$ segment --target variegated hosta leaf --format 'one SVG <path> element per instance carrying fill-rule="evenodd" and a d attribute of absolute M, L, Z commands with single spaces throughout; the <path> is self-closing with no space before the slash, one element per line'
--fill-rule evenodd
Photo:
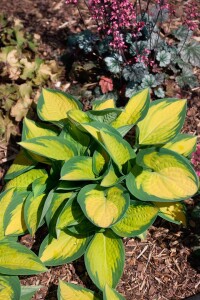
<path fill-rule="evenodd" d="M 40 224 L 41 220 L 42 212 L 43 208 L 46 198 L 46 194 L 41 194 L 36 196 L 35 197 L 33 193 L 30 193 L 25 202 L 24 209 L 24 217 L 26 225 L 28 229 L 28 230 L 32 236 L 34 235 Z"/>
<path fill-rule="evenodd" d="M 10 242 L 12 241 L 7 242 L 1 241 L 0 244 L 0 271 L 2 274 L 11 275 L 28 275 L 37 274 L 42 272 L 46 272 L 47 270 L 43 264 L 39 259 L 36 254 L 35 254 L 30 250 L 24 246 L 16 242 Z"/>
<path fill-rule="evenodd" d="M 138 238 L 143 241 L 144 240 L 147 238 L 147 234 L 148 230 L 147 230 L 143 232 L 142 233 L 137 235 Z"/>
<path fill-rule="evenodd" d="M 99 289 L 103 290 L 106 284 L 114 288 L 115 288 L 123 272 L 125 256 L 123 244 L 121 238 L 118 238 L 112 231 L 108 230 L 103 233 L 96 233 L 96 234 L 90 243 L 86 251 L 85 256 L 85 263 L 87 271 L 90 277 L 95 284 Z"/>
<path fill-rule="evenodd" d="M 99 227 L 96 226 L 92 223 L 84 216 L 83 220 L 78 224 L 73 226 L 68 227 L 67 230 L 68 230 L 74 234 L 84 235 L 86 231 L 89 234 L 94 234 L 94 233 L 99 231 Z"/>
<path fill-rule="evenodd" d="M 71 158 L 76 154 L 76 150 L 72 144 L 63 139 L 59 137 L 55 137 L 49 136 L 47 137 L 43 137 L 33 138 L 23 142 L 18 143 L 22 146 L 22 147 L 36 154 L 46 157 L 50 159 L 59 160 L 67 160 Z"/>
<path fill-rule="evenodd" d="M 100 135 L 105 146 L 105 148 L 108 152 L 113 160 L 119 168 L 121 170 L 122 170 L 122 166 L 128 161 L 136 156 L 134 151 L 131 147 L 129 143 L 121 137 L 112 133 L 113 132 L 105 132 L 101 130 L 100 131 Z"/>
<path fill-rule="evenodd" d="M 126 189 L 119 185 L 106 189 L 99 186 L 99 185 L 92 184 L 86 186 L 82 188 L 78 195 L 77 199 L 86 217 L 95 225 L 99 227 L 105 228 L 109 227 L 113 224 L 120 220 L 126 211 L 129 205 L 130 199 Z"/>
<path fill-rule="evenodd" d="M 59 229 L 63 229 L 69 226 L 76 225 L 80 223 L 83 220 L 84 216 L 84 215 L 78 203 L 76 198 L 72 196 L 71 199 L 69 199 L 63 208 L 59 216 L 56 227 Z"/>
<path fill-rule="evenodd" d="M 12 199 L 7 208 L 4 217 L 4 224 L 5 234 L 6 236 L 13 235 L 19 235 L 24 234 L 27 230 L 27 229 L 24 218 L 24 202 L 27 197 L 29 193 L 30 192 L 22 192 L 16 191 L 13 196 Z"/>
<path fill-rule="evenodd" d="M 115 103 L 114 99 L 107 99 L 105 100 L 97 100 L 92 102 L 92 110 L 98 111 L 100 110 L 104 110 L 110 108 L 115 108 Z"/>
<path fill-rule="evenodd" d="M 4 178 L 5 180 L 9 180 L 14 178 L 22 174 L 35 167 L 36 163 L 32 160 L 28 158 L 25 154 L 23 150 L 21 150 L 17 155 L 12 165 L 11 165 Z"/>
<path fill-rule="evenodd" d="M 14 187 L 14 188 L 21 189 L 27 189 L 32 182 L 39 177 L 41 177 L 47 174 L 45 170 L 41 169 L 32 169 L 16 177 L 8 182 L 5 187 L 5 190 L 7 190 Z"/>
<path fill-rule="evenodd" d="M 158 214 L 158 208 L 150 204 L 145 205 L 140 201 L 131 201 L 131 203 L 123 218 L 116 224 L 112 226 L 112 230 L 118 235 L 122 237 L 134 237 L 139 235 L 145 231 L 152 225 L 156 218 Z"/>
<path fill-rule="evenodd" d="M 198 137 L 187 134 L 178 134 L 175 138 L 163 146 L 163 148 L 166 148 L 176 152 L 186 157 L 190 155 L 191 153 L 195 151 L 196 144 L 197 140 L 197 138 Z"/>
<path fill-rule="evenodd" d="M 37 113 L 41 120 L 48 121 L 62 121 L 62 120 L 67 118 L 67 112 L 72 109 L 77 109 L 81 108 L 81 104 L 75 99 L 71 96 L 63 92 L 55 90 L 47 89 L 43 89 L 41 96 L 39 98 L 37 105 Z"/>
<path fill-rule="evenodd" d="M 22 299 L 20 297 L 21 291 L 20 282 L 17 276 L 10 276 L 0 275 L 0 299 L 5 300 L 18 300 Z"/>
<path fill-rule="evenodd" d="M 25 149 L 23 149 L 28 158 L 29 158 L 34 161 L 35 164 L 40 163 L 45 163 L 43 164 L 51 165 L 52 163 L 52 161 L 47 157 L 41 156 L 36 154 L 31 151 L 29 151 Z"/>
<path fill-rule="evenodd" d="M 22 137 L 22 141 L 25 141 L 29 139 L 38 137 L 47 136 L 57 136 L 57 133 L 53 126 L 51 126 L 41 123 L 37 123 L 33 121 L 28 119 L 29 118 L 24 118 L 23 124 Z M 24 150 L 27 156 L 31 159 L 36 162 L 42 162 L 40 163 L 50 164 L 50 160 L 49 159 L 31 152 L 26 150 Z"/>
<path fill-rule="evenodd" d="M 129 125 L 134 125 L 146 115 L 149 107 L 150 101 L 149 89 L 145 89 L 141 91 L 132 96 L 125 107 L 124 111 L 119 115 L 119 116 L 112 124 L 113 127 L 118 128 Z"/>
<path fill-rule="evenodd" d="M 0 196 L 0 228 L 0 240 L 4 239 L 5 238 L 4 229 L 4 221 L 5 213 L 7 209 L 7 208 L 11 202 L 13 198 L 14 188 L 7 190 L 6 191 L 1 193 Z"/>
<path fill-rule="evenodd" d="M 65 133 L 63 133 L 63 137 L 65 140 L 70 142 L 75 145 L 78 155 L 84 155 L 90 143 L 90 137 L 87 133 L 83 133 L 75 124 L 71 123 L 69 128 L 68 126 L 63 129 L 63 132 L 65 129 Z M 62 137 L 61 134 L 60 136 Z"/>
<path fill-rule="evenodd" d="M 40 286 L 38 285 L 36 286 L 21 286 L 21 295 L 20 300 L 31 300 L 37 290 L 43 287 L 44 286 Z"/>
<path fill-rule="evenodd" d="M 41 245 L 39 255 L 42 262 L 47 266 L 56 266 L 71 262 L 77 259 L 82 256 L 85 252 L 89 239 L 86 237 L 75 235 L 74 235 L 68 231 L 61 231 L 59 236 L 57 239 L 52 237 L 49 235 L 45 238 Z"/>
<path fill-rule="evenodd" d="M 46 192 L 46 198 L 44 202 L 44 206 L 42 203 L 42 211 L 41 213 L 38 227 L 41 227 L 39 226 L 43 225 L 43 223 L 45 219 L 46 214 L 51 204 L 52 199 L 54 194 L 54 189 L 53 187 L 50 191 Z"/>
<path fill-rule="evenodd" d="M 54 128 L 42 123 L 37 123 L 25 117 L 23 121 L 23 127 L 22 136 L 22 140 L 32 139 L 33 138 L 45 136 L 57 136 L 57 133 Z"/>
<path fill-rule="evenodd" d="M 71 109 L 73 110 L 70 110 L 67 114 L 68 117 L 71 122 L 76 125 L 77 124 L 85 123 L 89 123 L 91 120 L 89 116 L 84 112 L 80 110 L 76 109 Z"/>
<path fill-rule="evenodd" d="M 72 195 L 72 192 L 58 193 L 60 192 L 54 192 L 51 201 L 50 205 L 47 212 L 45 216 L 46 220 L 48 226 L 50 231 L 52 231 L 51 228 L 53 229 L 53 226 L 55 229 L 58 217 L 60 214 L 64 206 L 68 200 Z"/>
<path fill-rule="evenodd" d="M 156 148 L 151 148 L 147 150 L 141 150 L 137 156 L 136 162 L 140 167 L 136 166 L 128 176 L 127 179 L 127 186 L 130 192 L 137 198 L 141 200 L 148 201 L 168 202 L 173 201 L 173 202 L 187 199 L 196 193 L 199 185 L 197 176 L 187 159 L 172 151 L 167 149 L 162 149 L 156 150 Z"/>
<path fill-rule="evenodd" d="M 130 131 L 133 126 L 134 125 L 128 125 L 118 128 L 117 129 L 117 130 L 123 138 L 129 131 Z"/>
<path fill-rule="evenodd" d="M 83 156 L 76 156 L 67 161 L 63 166 L 61 170 L 61 180 L 77 181 L 84 180 L 96 180 L 95 174 L 93 172 L 92 163 L 92 159 L 91 157 Z"/>
<path fill-rule="evenodd" d="M 98 125 L 100 124 L 98 124 L 96 127 L 96 123 L 100 123 L 101 124 L 103 123 L 93 121 L 93 122 L 86 124 L 81 124 L 81 129 L 85 132 L 87 132 L 95 139 L 100 143 L 102 142 L 102 140 L 100 136 L 99 131 L 100 130 Z"/>
<path fill-rule="evenodd" d="M 32 184 L 32 190 L 34 197 L 35 197 L 41 194 L 46 191 L 48 184 L 48 176 L 46 173 L 45 175 L 34 180 L 34 182 Z"/>
<path fill-rule="evenodd" d="M 104 149 L 100 146 L 94 151 L 94 152 L 92 160 L 92 168 L 94 173 L 98 176 L 104 168 L 106 161 L 107 163 L 109 159 L 107 154 Z"/>
<path fill-rule="evenodd" d="M 117 173 L 114 167 L 113 168 L 113 164 L 111 162 L 109 169 L 108 168 L 107 172 L 103 178 L 100 184 L 103 187 L 109 187 L 114 185 L 120 181 L 120 179 L 116 173 Z"/>
<path fill-rule="evenodd" d="M 103 292 L 103 296 L 104 298 L 102 299 L 107 300 L 124 300 L 126 299 L 115 290 L 110 287 L 110 286 L 106 284 Z"/>
<path fill-rule="evenodd" d="M 161 100 L 157 100 L 152 102 L 149 109 L 147 114 L 144 119 L 137 124 L 139 133 L 138 132 L 139 138 L 139 145 L 152 145 L 165 144 L 176 136 L 180 130 L 184 122 L 186 111 L 186 100 L 174 99 L 163 99 Z"/>
<path fill-rule="evenodd" d="M 60 280 L 59 282 L 58 293 L 57 291 L 58 300 L 99 300 L 101 299 L 97 296 L 96 296 L 94 292 L 90 291 L 90 290 L 74 284 L 65 282 Z"/>
<path fill-rule="evenodd" d="M 100 135 L 100 130 L 101 130 L 105 132 L 110 132 L 110 134 L 113 134 L 119 136 L 121 139 L 121 134 L 115 129 L 108 125 L 97 121 L 93 121 L 87 124 L 81 124 L 79 128 L 85 132 L 89 133 L 93 138 L 99 142 L 102 147 L 103 143 L 102 145 L 102 139 Z"/>
<path fill-rule="evenodd" d="M 61 181 L 61 179 L 58 183 L 58 185 L 56 189 L 56 191 L 70 191 L 79 190 L 82 185 L 83 183 L 84 185 L 84 183 L 72 181 L 73 182 L 65 181 Z"/>
<path fill-rule="evenodd" d="M 186 212 L 185 205 L 181 202 L 172 202 L 174 203 L 168 202 L 157 202 L 153 203 L 159 208 L 159 216 L 166 220 L 177 224 L 181 224 L 181 223 L 186 226 Z"/>

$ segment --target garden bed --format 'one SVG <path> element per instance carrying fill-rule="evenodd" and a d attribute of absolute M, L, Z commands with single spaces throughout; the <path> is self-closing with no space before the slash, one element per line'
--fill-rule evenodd
<path fill-rule="evenodd" d="M 151 228 L 145 240 L 141 241 L 138 239 L 124 239 L 124 243 L 126 251 L 126 263 L 123 275 L 117 289 L 122 294 L 129 300 L 143 299 L 150 300 L 176 300 L 184 298 L 200 293 L 200 259 L 193 254 L 193 247 L 198 245 L 198 235 L 200 231 L 194 220 L 191 220 L 187 229 L 177 225 L 171 224 L 165 221 L 159 219 Z M 23 3 L 19 0 L 11 1 L 2 0 L 0 6 L 1 11 L 11 18 L 19 18 L 23 23 L 27 31 L 35 34 L 39 42 L 39 52 L 42 58 L 54 59 L 59 60 L 60 56 L 66 51 L 66 37 L 71 32 L 79 32 L 83 25 L 79 24 L 80 20 L 77 12 L 65 5 L 64 1 L 54 1 L 46 0 L 40 1 L 24 0 Z M 21 277 L 21 282 L 25 285 L 44 285 L 35 295 L 32 299 L 46 299 L 50 300 L 57 299 L 56 292 L 59 278 L 74 283 L 80 284 L 95 291 L 95 287 L 87 275 L 82 259 L 79 259 L 76 263 L 50 268 L 48 272 L 35 276 Z M 183 97 L 188 99 L 188 108 L 186 120 L 183 130 L 185 132 L 197 135 L 200 142 L 200 90 L 197 88 L 192 91 L 188 89 L 179 91 L 181 90 L 171 78 L 167 83 L 167 96 Z M 0 159 L 2 162 L 0 169 L 1 178 L 2 178 L 10 163 L 17 152 L 16 142 L 19 138 L 12 138 L 8 148 L 0 146 Z M 41 240 L 40 236 L 45 234 L 45 228 L 41 227 L 33 239 L 29 234 L 21 239 L 21 243 L 32 249 L 37 253 Z M 83 87 L 83 85 L 75 80 L 70 82 L 68 73 L 65 78 L 63 75 L 60 88 L 73 94 L 74 89 Z M 187 200 L 188 209 L 189 213 L 193 208 L 200 199 L 200 197 Z M 84 97 L 82 100 L 86 107 L 91 104 Z M 87 84 L 99 85 L 95 82 L 88 82 Z M 179 1 L 181 7 L 182 1 Z"/>

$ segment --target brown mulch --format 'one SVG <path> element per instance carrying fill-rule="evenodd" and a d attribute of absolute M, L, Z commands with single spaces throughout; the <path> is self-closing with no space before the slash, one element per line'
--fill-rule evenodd
<path fill-rule="evenodd" d="M 171 224 L 158 220 L 156 226 L 152 226 L 147 236 L 147 240 L 131 239 L 125 238 L 124 243 L 126 251 L 126 262 L 123 275 L 118 285 L 117 290 L 126 297 L 127 300 L 173 300 L 184 299 L 189 296 L 194 295 L 200 292 L 200 262 L 195 261 L 195 259 L 191 254 L 191 246 L 195 244 L 196 236 L 188 229 L 184 229 L 177 225 Z M 56 292 L 59 279 L 82 285 L 93 290 L 95 287 L 88 276 L 84 266 L 83 257 L 73 264 L 69 264 L 58 267 L 49 268 L 49 272 L 35 276 L 30 276 L 20 281 L 24 285 L 41 285 L 45 286 L 32 298 L 35 300 L 41 299 L 50 300 L 57 300 Z M 28 234 L 21 242 L 28 247 L 36 242 Z M 41 237 L 40 232 L 36 235 Z M 37 249 L 33 248 L 37 253 Z"/>
<path fill-rule="evenodd" d="M 196 242 L 196 232 L 192 226 L 187 229 L 162 221 L 158 220 L 156 226 L 152 226 L 147 236 L 147 239 L 143 241 L 136 239 L 124 239 L 124 243 L 126 251 L 126 263 L 123 275 L 117 288 L 118 291 L 125 296 L 127 300 L 173 300 L 184 299 L 189 296 L 200 293 L 200 262 L 192 255 L 192 247 Z M 80 30 L 83 26 L 77 12 L 73 9 L 65 5 L 64 0 L 58 0 L 54 1 L 48 0 L 1 0 L 0 5 L 0 12 L 4 12 L 8 16 L 21 19 L 26 29 L 31 32 L 40 36 L 40 43 L 39 52 L 42 57 L 50 59 L 59 59 L 61 54 L 66 50 L 66 37 L 71 31 L 76 32 Z M 85 269 L 83 259 L 79 259 L 78 261 L 72 264 L 49 268 L 49 272 L 35 276 L 22 277 L 21 282 L 25 285 L 43 285 L 44 287 L 37 292 L 33 299 L 53 300 L 57 299 L 56 292 L 59 278 L 74 283 L 81 284 L 89 288 L 94 289 L 95 287 L 89 278 Z M 200 95 L 199 90 L 189 91 L 181 91 L 171 82 L 168 82 L 168 96 L 180 95 L 188 99 L 188 110 L 186 120 L 184 127 L 184 131 L 200 136 Z M 16 152 L 13 141 L 9 149 L 0 146 L 0 150 L 4 162 L 0 168 L 0 172 L 4 173 Z M 43 232 L 43 228 L 38 231 L 36 237 L 32 238 L 28 235 L 22 238 L 20 242 L 31 248 L 37 253 Z"/>
<path fill-rule="evenodd" d="M 138 241 L 133 239 L 125 241 L 127 261 L 124 274 L 118 288 L 119 291 L 124 292 L 127 299 L 146 299 L 144 300 L 153 299 L 161 300 L 170 299 L 184 299 L 187 297 L 200 291 L 200 275 L 188 262 L 190 259 L 190 250 L 189 239 L 192 243 L 192 236 L 188 231 L 181 230 L 179 226 L 169 226 L 169 224 L 164 224 L 169 228 L 161 227 L 163 226 L 155 227 L 153 225 L 149 232 L 148 237 L 146 241 Z"/>

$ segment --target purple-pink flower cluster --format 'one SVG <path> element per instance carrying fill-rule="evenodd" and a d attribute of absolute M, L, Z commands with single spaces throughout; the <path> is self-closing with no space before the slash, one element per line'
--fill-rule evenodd
<path fill-rule="evenodd" d="M 125 41 L 125 34 L 127 31 L 132 32 L 133 37 L 137 37 L 138 33 L 141 31 L 145 24 L 136 20 L 136 10 L 133 5 L 133 3 L 129 0 L 88 0 L 87 3 L 89 10 L 90 14 L 97 24 L 99 33 L 103 36 L 109 35 L 113 38 L 109 45 L 118 50 L 123 50 L 126 48 Z M 66 4 L 78 4 L 78 0 L 66 0 Z"/>
<path fill-rule="evenodd" d="M 147 66 L 150 64 L 149 56 L 150 52 L 150 50 L 146 49 L 144 49 L 142 54 L 137 53 L 136 59 L 135 57 L 136 62 L 140 62 Z"/>
<path fill-rule="evenodd" d="M 184 22 L 188 27 L 190 30 L 194 30 L 198 28 L 198 23 L 200 23 L 196 20 L 199 20 L 200 16 L 200 11 L 199 13 L 198 7 L 195 2 L 196 1 L 190 1 L 185 4 L 184 13 L 185 11 L 185 18 Z"/>
<path fill-rule="evenodd" d="M 156 4 L 158 5 L 161 10 L 165 10 L 163 9 L 169 10 L 170 8 L 170 3 L 169 5 L 168 0 L 156 0 Z"/>
<path fill-rule="evenodd" d="M 197 148 L 196 150 L 192 155 L 191 161 L 194 166 L 195 169 L 198 176 L 200 177 L 200 143 L 198 146 L 197 144 Z"/>
<path fill-rule="evenodd" d="M 142 12 L 141 2 L 136 0 L 135 1 L 125 0 L 85 0 L 85 4 L 87 5 L 90 14 L 96 23 L 100 36 L 103 38 L 110 35 L 111 39 L 110 46 L 117 51 L 123 54 L 125 49 L 127 48 L 126 39 L 126 34 L 130 32 L 132 36 L 136 41 L 138 40 L 142 30 L 146 24 L 137 18 Z M 194 1 L 190 0 L 184 5 L 183 23 L 187 25 L 190 30 L 195 30 L 198 26 L 198 17 L 200 17 L 197 6 Z M 155 3 L 159 11 L 167 10 L 169 13 L 169 17 L 176 13 L 170 0 L 154 0 L 153 3 Z M 144 50 L 142 54 L 137 54 L 136 62 L 141 62 L 147 65 L 153 65 L 153 61 L 150 58 L 150 51 Z M 73 4 L 78 6 L 79 2 L 78 0 L 65 0 L 67 4 Z M 149 0 L 146 9 L 148 10 L 149 5 L 151 4 L 151 0 Z"/>
<path fill-rule="evenodd" d="M 142 27 L 141 24 L 136 21 L 136 13 L 132 3 L 128 0 L 89 0 L 89 6 L 92 16 L 97 22 L 99 31 L 105 35 L 112 35 L 112 40 L 110 44 L 114 49 L 122 50 L 126 47 L 124 37 L 124 32 L 127 32 L 127 30 L 131 30 L 133 33 L 140 31 Z"/>

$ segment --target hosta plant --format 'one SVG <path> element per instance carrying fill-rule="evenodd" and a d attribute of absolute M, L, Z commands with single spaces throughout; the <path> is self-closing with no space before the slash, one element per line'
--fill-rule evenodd
<path fill-rule="evenodd" d="M 37 104 L 38 122 L 25 118 L 23 124 L 21 150 L 5 176 L 6 183 L 0 202 L 1 212 L 0 235 L 3 244 L 17 254 L 22 246 L 12 240 L 28 232 L 33 236 L 39 227 L 47 226 L 49 232 L 41 244 L 38 258 L 33 257 L 39 269 L 31 266 L 28 274 L 45 270 L 44 266 L 56 266 L 71 262 L 84 255 L 86 269 L 92 280 L 101 292 L 96 295 L 87 289 L 60 282 L 58 293 L 58 299 L 125 299 L 114 290 L 123 272 L 125 254 L 122 238 L 142 236 L 158 216 L 172 222 L 186 224 L 184 200 L 196 193 L 198 189 L 198 177 L 187 158 L 195 150 L 196 136 L 180 133 L 186 113 L 186 99 L 161 99 L 151 102 L 148 89 L 142 90 L 132 96 L 124 108 L 117 108 L 113 99 L 94 101 L 91 110 L 84 112 L 80 102 L 70 95 L 52 89 L 44 89 Z M 7 275 L 1 261 L 9 251 L 4 250 L 0 260 L 0 272 Z M 25 274 L 25 271 L 15 270 L 14 266 L 9 274 L 16 275 Z M 126 138 L 127 134 L 134 126 L 136 133 Z M 24 256 L 28 259 L 30 250 L 24 250 Z"/>

